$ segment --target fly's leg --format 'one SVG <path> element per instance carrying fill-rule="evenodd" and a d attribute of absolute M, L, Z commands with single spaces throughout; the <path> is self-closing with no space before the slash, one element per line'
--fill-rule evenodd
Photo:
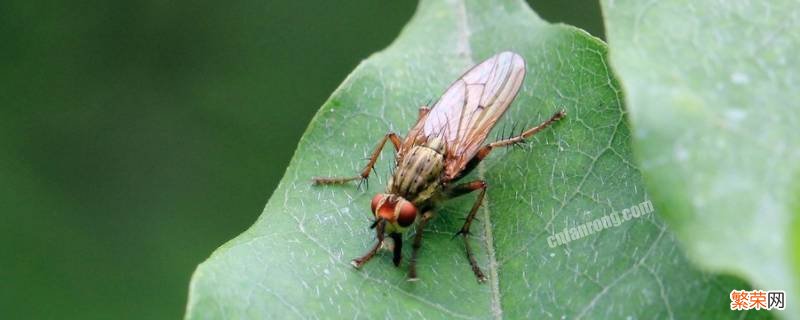
<path fill-rule="evenodd" d="M 465 223 L 455 236 L 462 235 L 464 240 L 466 253 L 473 271 L 480 283 L 486 280 L 485 276 L 478 266 L 475 258 L 471 251 L 468 239 L 470 227 L 484 198 L 487 186 L 484 181 L 479 180 L 454 186 L 448 193 L 448 197 L 455 197 L 477 190 L 481 190 L 476 201 L 466 219 Z M 563 111 L 559 111 L 546 121 L 537 126 L 524 131 L 520 135 L 488 144 L 481 148 L 477 153 L 467 164 L 465 168 L 454 180 L 456 180 L 472 171 L 495 147 L 500 147 L 518 144 L 564 117 L 566 113 Z"/>
<path fill-rule="evenodd" d="M 537 126 L 529 129 L 517 136 L 493 142 L 482 147 L 466 165 L 464 170 L 453 179 L 455 181 L 468 174 L 477 167 L 477 166 L 484 158 L 488 156 L 495 147 L 501 147 L 518 144 L 524 142 L 526 138 L 528 138 L 559 120 L 567 114 L 563 110 L 554 114 L 551 118 Z"/>
<path fill-rule="evenodd" d="M 466 254 L 473 271 L 479 282 L 483 282 L 487 279 L 480 269 L 469 245 L 468 237 L 471 224 L 484 198 L 487 186 L 484 181 L 479 180 L 457 185 L 448 191 L 448 197 L 455 197 L 477 190 L 481 190 L 476 201 L 466 219 L 465 223 L 455 236 L 462 235 L 464 239 Z M 546 121 L 537 126 L 524 131 L 520 135 L 488 144 L 481 148 L 477 153 L 467 164 L 465 168 L 454 180 L 456 180 L 472 171 L 495 147 L 500 147 L 518 144 L 564 117 L 566 113 L 563 111 L 559 111 Z"/>
<path fill-rule="evenodd" d="M 388 235 L 393 239 L 394 244 L 393 253 L 393 262 L 395 266 L 399 266 L 401 262 L 402 258 L 402 235 L 398 233 L 392 233 Z"/>
<path fill-rule="evenodd" d="M 567 113 L 562 110 L 555 113 L 551 118 L 535 127 L 529 129 L 523 132 L 517 136 L 506 139 L 493 142 L 484 147 L 484 149 L 489 148 L 489 152 L 493 147 L 500 147 L 522 143 L 525 139 L 530 137 L 564 117 Z M 488 154 L 488 151 L 485 153 Z"/>
<path fill-rule="evenodd" d="M 313 183 L 318 185 L 323 184 L 340 184 L 355 180 L 360 180 L 359 187 L 362 183 L 367 182 L 370 173 L 374 170 L 374 166 L 387 140 L 391 141 L 395 148 L 395 152 L 399 150 L 401 143 L 401 138 L 396 134 L 392 132 L 388 133 L 382 138 L 373 152 L 368 163 L 359 175 L 352 177 L 315 177 L 312 179 Z"/>
<path fill-rule="evenodd" d="M 314 177 L 312 180 L 315 185 L 328 184 L 341 184 L 355 180 L 360 180 L 359 187 L 363 181 L 364 182 L 368 181 L 369 174 L 374 170 L 374 166 L 387 140 L 391 141 L 394 147 L 396 152 L 400 150 L 402 142 L 400 137 L 396 134 L 392 132 L 385 135 L 379 142 L 377 147 L 373 152 L 367 164 L 358 176 L 350 177 Z M 420 106 L 418 113 L 418 123 L 430 112 L 431 108 L 427 106 Z"/>
<path fill-rule="evenodd" d="M 422 119 L 430 112 L 431 108 L 426 105 L 424 105 L 420 107 L 418 113 L 418 121 Z"/>
<path fill-rule="evenodd" d="M 421 247 L 422 240 L 424 228 L 427 223 L 432 217 L 432 212 L 428 211 L 422 215 L 421 219 L 417 225 L 416 229 L 416 233 L 412 245 L 412 253 L 411 258 L 409 262 L 408 281 L 416 281 L 418 280 L 416 272 L 416 263 L 419 250 Z"/>
<path fill-rule="evenodd" d="M 376 229 L 377 238 L 377 242 L 373 246 L 373 247 L 362 256 L 351 261 L 351 264 L 356 268 L 360 268 L 367 262 L 371 259 L 380 248 L 383 242 L 384 238 L 384 233 L 385 221 L 381 220 L 382 221 L 378 221 Z"/>
<path fill-rule="evenodd" d="M 470 227 L 482 203 L 487 187 L 486 181 L 477 180 L 475 181 L 469 182 L 457 185 L 447 192 L 449 197 L 456 197 L 476 190 L 480 190 L 476 201 L 470 211 L 463 226 L 454 236 L 455 237 L 462 235 L 464 241 L 466 254 L 473 272 L 480 283 L 485 281 L 486 277 L 481 270 L 478 265 L 470 246 L 468 236 L 470 233 Z"/>

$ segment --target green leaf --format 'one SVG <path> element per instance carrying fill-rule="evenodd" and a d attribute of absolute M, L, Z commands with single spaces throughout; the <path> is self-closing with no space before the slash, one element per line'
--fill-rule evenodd
<path fill-rule="evenodd" d="M 186 318 L 502 318 L 691 318 L 728 318 L 735 314 L 728 310 L 729 290 L 745 286 L 734 278 L 709 275 L 691 268 L 664 223 L 651 213 L 551 249 L 547 240 L 555 233 L 643 203 L 649 198 L 633 163 L 621 93 L 607 66 L 605 44 L 577 28 L 543 22 L 521 1 L 422 1 L 416 14 L 396 41 L 387 49 L 362 62 L 325 103 L 308 128 L 285 175 L 258 221 L 248 231 L 221 247 L 195 271 L 191 285 Z M 472 245 L 490 281 L 478 285 L 469 267 L 461 239 L 451 239 L 475 199 L 473 194 L 446 203 L 426 230 L 418 267 L 420 282 L 406 282 L 407 261 L 395 269 L 389 254 L 381 253 L 359 271 L 348 264 L 374 241 L 368 205 L 373 194 L 381 192 L 393 162 L 387 147 L 368 191 L 359 191 L 352 185 L 311 187 L 310 177 L 322 175 L 350 176 L 360 170 L 380 137 L 391 129 L 403 134 L 416 120 L 418 106 L 436 97 L 468 67 L 503 50 L 517 51 L 527 59 L 528 74 L 520 94 L 498 127 L 534 126 L 562 107 L 568 114 L 565 119 L 531 139 L 530 148 L 496 151 L 467 179 L 482 178 L 489 182 L 487 199 L 473 227 Z"/>
<path fill-rule="evenodd" d="M 743 2 L 735 1 L 722 3 L 673 1 L 646 2 L 631 0 L 603 0 L 613 69 L 620 76 L 630 109 L 636 153 L 655 203 L 687 250 L 691 260 L 711 271 L 738 275 L 749 280 L 757 290 L 786 290 L 788 310 L 779 314 L 800 318 L 800 240 L 796 232 L 800 227 L 800 136 L 797 131 L 800 126 L 800 57 L 800 15 L 800 7 L 796 1 Z"/>

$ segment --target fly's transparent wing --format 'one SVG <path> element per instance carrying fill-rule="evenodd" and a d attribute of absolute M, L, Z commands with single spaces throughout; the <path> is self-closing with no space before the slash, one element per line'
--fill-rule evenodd
<path fill-rule="evenodd" d="M 446 143 L 446 155 L 445 178 L 453 179 L 463 170 L 469 160 L 477 153 L 491 130 L 513 100 L 520 88 L 525 76 L 525 62 L 521 56 L 512 52 L 502 52 L 480 63 L 465 73 L 448 88 L 426 116 L 410 131 L 406 142 L 423 141 L 431 137 L 442 137 Z"/>

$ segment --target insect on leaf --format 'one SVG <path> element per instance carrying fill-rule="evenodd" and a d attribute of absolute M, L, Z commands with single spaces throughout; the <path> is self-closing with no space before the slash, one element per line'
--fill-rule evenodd
<path fill-rule="evenodd" d="M 453 1 L 421 1 L 415 15 L 392 45 L 362 62 L 330 97 L 311 122 L 282 180 L 255 225 L 217 250 L 196 269 L 190 288 L 187 318 L 454 318 L 477 319 L 498 318 L 688 318 L 725 319 L 739 315 L 728 310 L 730 289 L 746 286 L 740 280 L 703 273 L 690 265 L 656 211 L 553 248 L 547 239 L 556 234 L 650 200 L 631 157 L 630 137 L 619 87 L 608 67 L 604 43 L 579 29 L 544 22 L 521 1 Z M 419 282 L 406 282 L 406 269 L 393 267 L 390 251 L 381 253 L 359 271 L 348 263 L 374 241 L 374 231 L 369 229 L 371 197 L 383 191 L 392 163 L 391 148 L 385 148 L 369 190 L 361 191 L 350 185 L 317 188 L 308 181 L 312 175 L 337 176 L 357 173 L 380 137 L 391 130 L 404 135 L 415 123 L 419 106 L 438 96 L 469 67 L 503 50 L 517 52 L 527 61 L 527 74 L 515 101 L 506 111 L 498 127 L 524 127 L 538 124 L 562 108 L 569 114 L 559 124 L 532 137 L 529 148 L 494 151 L 472 174 L 490 184 L 471 238 L 481 267 L 488 273 L 488 283 L 478 285 L 464 256 L 462 241 L 452 239 L 475 198 L 471 194 L 447 203 L 429 225 L 418 263 Z"/>

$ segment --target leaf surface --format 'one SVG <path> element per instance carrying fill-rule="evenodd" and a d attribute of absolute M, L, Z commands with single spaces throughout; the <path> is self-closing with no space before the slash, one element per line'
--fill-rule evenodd
<path fill-rule="evenodd" d="M 630 137 L 620 90 L 607 65 L 605 44 L 581 30 L 540 20 L 522 1 L 422 1 L 414 17 L 391 47 L 363 61 L 324 104 L 308 128 L 285 175 L 257 222 L 246 232 L 219 248 L 193 275 L 187 312 L 188 319 L 221 318 L 578 318 L 728 318 L 729 289 L 745 286 L 735 278 L 711 276 L 691 268 L 658 214 L 650 213 L 559 246 L 551 247 L 548 238 L 559 232 L 648 201 L 639 173 L 631 159 Z M 461 240 L 452 238 L 475 199 L 473 194 L 446 203 L 426 230 L 418 267 L 420 282 L 406 282 L 407 262 L 395 269 L 388 252 L 380 253 L 361 270 L 353 270 L 348 261 L 362 254 L 375 239 L 370 228 L 369 201 L 375 193 L 382 192 L 392 165 L 391 147 L 387 147 L 367 191 L 360 191 L 353 186 L 310 186 L 311 176 L 350 176 L 361 169 L 380 136 L 391 130 L 403 135 L 416 119 L 418 107 L 441 94 L 465 69 L 505 49 L 520 53 L 527 61 L 527 77 L 518 96 L 494 134 L 538 124 L 559 109 L 566 109 L 568 117 L 533 138 L 525 149 L 496 150 L 468 179 L 485 179 L 489 184 L 488 195 L 470 239 L 481 265 L 490 278 L 487 284 L 478 284 L 470 270 Z"/>
<path fill-rule="evenodd" d="M 674 230 L 694 262 L 711 271 L 739 275 L 761 290 L 786 290 L 788 310 L 779 314 L 800 320 L 800 279 L 800 204 L 800 92 L 797 87 L 800 80 L 800 35 L 794 31 L 800 29 L 800 5 L 794 1 L 744 2 L 623 1 L 603 0 L 602 4 L 611 48 L 611 62 L 625 89 L 634 128 L 635 149 L 655 204 Z"/>

